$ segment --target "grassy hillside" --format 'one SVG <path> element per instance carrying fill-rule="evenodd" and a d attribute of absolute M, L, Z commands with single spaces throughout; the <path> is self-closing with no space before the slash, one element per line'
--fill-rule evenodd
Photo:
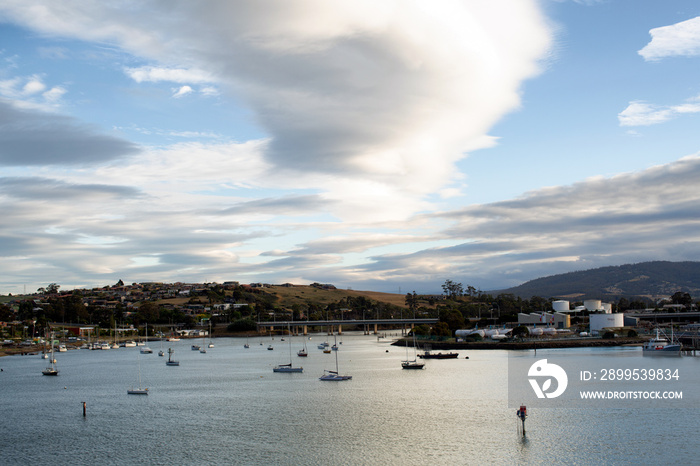
<path fill-rule="evenodd" d="M 276 295 L 278 298 L 278 304 L 283 307 L 290 307 L 294 304 L 305 304 L 312 303 L 320 305 L 326 305 L 330 303 L 338 301 L 349 296 L 355 297 L 362 296 L 372 300 L 396 305 L 405 307 L 405 295 L 378 292 L 335 289 L 320 289 L 315 287 L 304 285 L 296 285 L 291 287 L 277 286 L 273 286 L 263 289 L 264 292 Z"/>

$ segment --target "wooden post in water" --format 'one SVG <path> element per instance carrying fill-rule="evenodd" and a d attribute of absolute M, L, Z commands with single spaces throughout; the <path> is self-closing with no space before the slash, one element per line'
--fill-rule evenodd
<path fill-rule="evenodd" d="M 83 417 L 86 417 L 86 402 L 82 402 L 83 410 Z"/>
<path fill-rule="evenodd" d="M 524 437 L 526 433 L 525 422 L 525 421 L 527 417 L 527 411 L 526 406 L 522 405 L 518 411 L 516 411 L 516 414 L 520 419 L 522 423 L 522 433 Z"/>

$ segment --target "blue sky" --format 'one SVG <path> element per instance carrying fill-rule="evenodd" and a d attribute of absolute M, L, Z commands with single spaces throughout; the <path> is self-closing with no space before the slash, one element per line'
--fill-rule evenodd
<path fill-rule="evenodd" d="M 127 2 L 8 0 L 0 8 L 0 293 L 22 293 L 56 282 L 64 289 L 146 281 L 326 282 L 344 288 L 397 292 L 436 293 L 447 278 L 484 290 L 504 288 L 549 274 L 651 260 L 700 260 L 699 213 L 700 7 L 693 1 L 599 0 L 546 0 L 331 2 L 317 0 L 293 1 Z"/>

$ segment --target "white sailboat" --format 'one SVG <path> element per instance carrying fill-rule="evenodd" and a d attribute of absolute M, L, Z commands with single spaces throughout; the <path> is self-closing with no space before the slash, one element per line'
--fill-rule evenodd
<path fill-rule="evenodd" d="M 290 331 L 289 346 L 289 364 L 281 364 L 273 368 L 273 372 L 278 372 L 299 373 L 303 372 L 303 367 L 293 367 L 292 364 L 291 336 L 291 335 Z M 289 325 L 288 330 L 289 332 Z"/>
<path fill-rule="evenodd" d="M 48 359 L 49 357 L 47 349 L 47 344 L 49 336 L 45 334 L 46 338 L 44 341 L 44 346 L 42 350 L 41 358 L 44 359 Z"/>
<path fill-rule="evenodd" d="M 119 345 L 117 341 L 117 328 L 116 321 L 115 319 L 114 336 L 114 341 L 112 345 L 111 346 L 112 349 L 118 349 L 119 347 Z"/>
<path fill-rule="evenodd" d="M 150 349 L 144 342 L 144 346 L 141 348 L 140 352 L 143 354 L 149 354 L 153 353 L 152 349 Z M 145 332 L 145 339 L 146 343 L 148 341 L 147 334 L 147 325 L 146 323 Z"/>
<path fill-rule="evenodd" d="M 139 356 L 138 363 L 138 388 L 133 388 L 133 387 L 127 390 L 127 394 L 136 395 L 148 395 L 148 388 L 143 388 L 142 386 L 141 379 L 140 362 L 140 358 Z"/>
<path fill-rule="evenodd" d="M 209 342 L 208 347 L 213 349 L 214 345 L 212 341 L 212 332 L 211 319 L 209 322 Z"/>
<path fill-rule="evenodd" d="M 415 332 L 413 329 L 411 332 L 413 337 L 414 359 L 409 361 L 408 352 L 408 346 L 406 343 L 406 360 L 401 363 L 403 369 L 415 369 L 419 370 L 423 368 L 425 364 L 417 361 L 416 343 L 415 336 Z"/>
<path fill-rule="evenodd" d="M 59 372 L 56 367 L 56 361 L 54 357 L 54 338 L 52 333 L 51 338 L 51 347 L 49 359 L 50 365 L 42 371 L 42 375 L 53 376 L 57 376 Z"/>
<path fill-rule="evenodd" d="M 338 367 L 338 353 L 336 350 L 335 354 L 336 370 L 334 371 L 325 370 L 323 375 L 318 380 L 325 381 L 341 381 L 348 380 L 352 379 L 352 376 L 346 375 L 340 375 Z"/>
<path fill-rule="evenodd" d="M 300 357 L 308 357 L 308 354 L 306 344 L 306 339 L 303 339 L 303 348 L 297 352 L 297 355 Z"/>

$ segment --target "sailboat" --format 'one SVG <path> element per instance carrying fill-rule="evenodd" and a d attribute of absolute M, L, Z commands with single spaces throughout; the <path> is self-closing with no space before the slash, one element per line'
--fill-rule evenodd
<path fill-rule="evenodd" d="M 148 388 L 142 388 L 141 378 L 140 363 L 140 359 L 139 357 L 138 368 L 138 388 L 133 388 L 133 387 L 127 390 L 127 394 L 138 395 L 148 395 Z"/>
<path fill-rule="evenodd" d="M 249 339 L 249 338 L 247 335 L 246 342 L 244 345 L 244 348 L 250 348 Z"/>
<path fill-rule="evenodd" d="M 59 372 L 56 367 L 56 361 L 54 357 L 54 338 L 52 333 L 51 337 L 51 347 L 49 359 L 50 365 L 42 371 L 42 375 L 53 376 L 57 376 Z"/>
<path fill-rule="evenodd" d="M 304 339 L 303 348 L 297 352 L 297 355 L 300 357 L 307 357 L 308 355 L 306 344 L 306 339 Z"/>
<path fill-rule="evenodd" d="M 408 352 L 408 346 L 406 343 L 406 360 L 401 363 L 403 369 L 423 369 L 425 364 L 421 362 L 417 362 L 415 332 L 413 329 L 411 332 L 413 337 L 414 359 L 409 361 Z"/>
<path fill-rule="evenodd" d="M 154 352 L 144 343 L 144 345 L 141 349 L 140 352 L 143 354 L 150 354 Z M 146 323 L 145 332 L 145 339 L 146 343 L 148 341 L 147 334 L 147 325 Z"/>
<path fill-rule="evenodd" d="M 48 359 L 49 357 L 47 349 L 47 344 L 49 336 L 48 335 L 44 335 L 46 336 L 46 340 L 44 340 L 44 346 L 42 350 L 41 359 Z"/>
<path fill-rule="evenodd" d="M 119 345 L 117 341 L 117 330 L 116 321 L 115 319 L 114 336 L 114 341 L 112 345 L 111 346 L 112 349 L 118 349 L 119 347 Z"/>
<path fill-rule="evenodd" d="M 212 332 L 211 319 L 209 322 L 209 328 L 210 326 L 209 333 L 209 342 L 208 347 L 213 349 L 214 345 L 212 341 Z"/>
<path fill-rule="evenodd" d="M 202 353 L 207 353 L 206 348 L 205 335 L 201 335 L 203 336 L 203 342 L 199 350 L 201 354 Z"/>
<path fill-rule="evenodd" d="M 341 381 L 348 380 L 352 379 L 352 376 L 346 375 L 340 375 L 338 368 L 338 352 L 335 352 L 336 366 L 336 370 L 334 371 L 325 370 L 324 375 L 319 378 L 319 380 L 324 381 Z"/>
<path fill-rule="evenodd" d="M 165 354 L 163 350 L 163 335 L 161 331 L 160 342 L 160 349 L 158 353 L 158 356 L 162 357 Z"/>
<path fill-rule="evenodd" d="M 299 372 L 299 373 L 303 372 L 303 367 L 293 367 L 292 364 L 291 335 L 289 341 L 289 364 L 281 364 L 273 368 L 273 372 Z M 289 324 L 288 326 L 288 332 L 289 330 Z"/>
<path fill-rule="evenodd" d="M 166 366 L 179 366 L 179 361 L 175 361 L 171 359 L 171 355 L 175 352 L 170 348 L 168 348 L 168 361 L 166 361 Z"/>

